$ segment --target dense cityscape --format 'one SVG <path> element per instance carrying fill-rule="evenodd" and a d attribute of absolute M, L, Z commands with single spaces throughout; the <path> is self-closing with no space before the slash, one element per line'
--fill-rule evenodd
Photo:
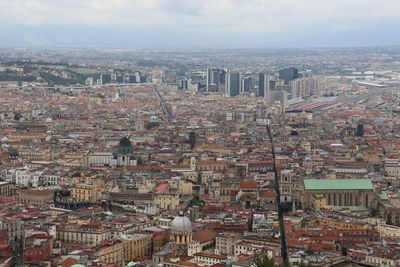
<path fill-rule="evenodd" d="M 236 267 L 247 266 L 400 266 L 400 108 L 400 46 L 385 47 L 299 49 L 219 50 L 71 49 L 1 49 L 0 55 L 0 266 L 163 266 L 167 267 L 190 266 Z M 272 265 L 256 265 L 263 256 L 273 260 Z"/>

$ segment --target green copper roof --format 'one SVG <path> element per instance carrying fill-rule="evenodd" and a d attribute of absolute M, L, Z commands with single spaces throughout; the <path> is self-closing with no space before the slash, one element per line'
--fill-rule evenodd
<path fill-rule="evenodd" d="M 332 208 L 336 210 L 340 210 L 347 209 L 351 211 L 367 211 L 367 209 L 365 207 L 361 206 L 333 206 Z"/>
<path fill-rule="evenodd" d="M 380 194 L 378 195 L 381 200 L 388 200 L 389 199 L 387 194 L 383 193 L 384 194 Z"/>
<path fill-rule="evenodd" d="M 155 138 L 151 136 L 135 136 L 131 138 L 135 141 L 147 141 L 151 142 L 155 141 Z"/>
<path fill-rule="evenodd" d="M 113 153 L 113 154 L 128 155 L 132 154 L 134 153 L 131 142 L 128 137 L 123 137 L 119 142 L 119 144 L 114 148 Z"/>
<path fill-rule="evenodd" d="M 373 186 L 370 179 L 304 179 L 304 186 L 306 190 L 373 190 Z"/>

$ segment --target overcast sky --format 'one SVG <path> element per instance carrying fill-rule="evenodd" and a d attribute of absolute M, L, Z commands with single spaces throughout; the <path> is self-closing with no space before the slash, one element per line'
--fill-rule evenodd
<path fill-rule="evenodd" d="M 400 44 L 398 25 L 400 21 L 400 0 L 0 0 L 0 45 L 4 46 L 17 45 L 93 46 L 172 47 L 255 47 L 286 46 L 316 46 Z"/>

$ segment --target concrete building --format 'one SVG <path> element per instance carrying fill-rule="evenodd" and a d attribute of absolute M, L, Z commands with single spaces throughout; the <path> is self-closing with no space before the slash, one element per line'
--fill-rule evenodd
<path fill-rule="evenodd" d="M 19 195 L 18 197 L 19 203 L 28 204 L 39 205 L 37 206 L 45 207 L 50 205 L 54 203 L 54 192 L 53 190 L 49 190 L 45 189 L 47 190 L 21 190 L 19 191 Z"/>
<path fill-rule="evenodd" d="M 194 256 L 193 262 L 200 264 L 203 264 L 207 266 L 213 266 L 217 264 L 225 262 L 227 258 L 226 256 L 217 255 L 213 254 L 205 253 L 195 253 Z"/>
<path fill-rule="evenodd" d="M 5 196 L 10 196 L 12 195 L 11 190 L 12 184 L 9 182 L 0 182 L 0 195 Z"/>
<path fill-rule="evenodd" d="M 94 247 L 100 245 L 103 241 L 108 240 L 112 237 L 112 233 L 111 229 L 110 229 L 105 226 L 98 223 L 94 223 L 90 224 L 62 224 L 57 227 L 57 240 L 64 242 L 76 243 L 84 245 L 88 247 Z"/>
<path fill-rule="evenodd" d="M 89 166 L 110 166 L 111 162 L 113 156 L 111 152 L 93 152 L 88 155 Z"/>
<path fill-rule="evenodd" d="M 319 76 L 310 76 L 312 77 L 307 77 L 291 80 L 289 84 L 292 88 L 292 99 L 301 98 L 313 95 L 320 96 L 321 92 L 323 88 L 323 78 Z"/>
<path fill-rule="evenodd" d="M 240 236 L 239 234 L 235 233 L 221 233 L 216 236 L 215 247 L 215 254 L 220 255 L 233 256 L 234 254 L 234 244 L 239 240 Z"/>

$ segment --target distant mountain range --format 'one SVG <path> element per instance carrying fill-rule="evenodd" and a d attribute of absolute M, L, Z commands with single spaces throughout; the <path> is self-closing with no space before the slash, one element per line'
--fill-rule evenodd
<path fill-rule="evenodd" d="M 160 48 L 258 48 L 281 47 L 333 47 L 356 46 L 395 45 L 400 45 L 400 29 L 369 29 L 362 31 L 352 31 L 309 33 L 300 31 L 292 33 L 233 32 L 174 31 L 170 29 L 152 30 L 135 29 L 124 27 L 118 28 L 84 27 L 36 26 L 24 26 L 1 24 L 0 29 L 0 47 L 117 47 Z"/>

